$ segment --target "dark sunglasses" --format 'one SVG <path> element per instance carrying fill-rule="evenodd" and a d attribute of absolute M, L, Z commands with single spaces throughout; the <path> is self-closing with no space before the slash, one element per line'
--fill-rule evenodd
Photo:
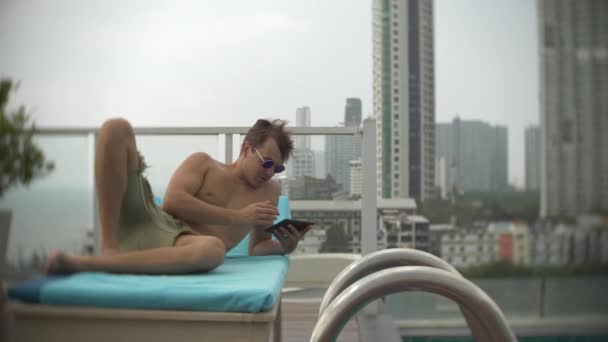
<path fill-rule="evenodd" d="M 254 149 L 258 155 L 262 162 L 262 167 L 266 169 L 273 167 L 275 164 L 276 163 L 272 160 L 264 160 L 264 159 L 256 148 L 254 148 Z M 284 171 L 285 170 L 285 166 L 283 165 L 278 165 L 274 167 L 274 172 L 276 173 L 280 173 Z"/>

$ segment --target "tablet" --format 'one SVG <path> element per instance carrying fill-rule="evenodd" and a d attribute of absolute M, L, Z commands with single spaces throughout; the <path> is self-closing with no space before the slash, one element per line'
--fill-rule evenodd
<path fill-rule="evenodd" d="M 264 230 L 264 231 L 268 233 L 272 233 L 277 229 L 280 227 L 285 227 L 286 229 L 289 224 L 293 225 L 299 232 L 300 232 L 304 231 L 307 227 L 314 224 L 313 222 L 289 219 L 285 219 Z"/>

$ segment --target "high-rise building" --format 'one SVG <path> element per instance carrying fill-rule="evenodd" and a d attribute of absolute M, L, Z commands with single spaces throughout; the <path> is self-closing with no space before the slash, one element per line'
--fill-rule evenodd
<path fill-rule="evenodd" d="M 447 172 L 446 161 L 445 157 L 437 157 L 435 165 L 435 185 L 438 190 L 437 196 L 443 199 L 447 198 L 447 193 L 448 189 L 447 184 Z M 437 149 L 436 152 L 437 154 Z"/>
<path fill-rule="evenodd" d="M 290 199 L 297 200 L 328 200 L 333 199 L 333 196 L 339 189 L 334 179 L 330 176 L 322 179 L 306 176 L 299 176 L 290 181 L 289 195 Z"/>
<path fill-rule="evenodd" d="M 476 120 L 461 120 L 457 117 L 450 123 L 438 123 L 436 129 L 436 157 L 445 162 L 446 188 L 441 192 L 458 193 L 465 191 L 479 190 L 486 191 L 498 191 L 508 189 L 508 131 L 506 126 L 492 126 L 484 122 Z"/>
<path fill-rule="evenodd" d="M 296 109 L 296 127 L 311 127 L 311 111 L 309 106 L 304 106 Z M 295 149 L 310 149 L 310 136 L 295 136 Z"/>
<path fill-rule="evenodd" d="M 313 177 L 315 174 L 315 156 L 313 151 L 309 149 L 304 148 L 302 149 L 295 149 L 293 153 L 293 160 L 291 160 L 291 164 L 293 164 L 293 171 L 291 175 L 293 177 L 304 176 Z"/>
<path fill-rule="evenodd" d="M 433 195 L 434 189 L 435 156 L 434 151 L 435 108 L 434 85 L 433 0 L 373 0 L 373 111 L 377 122 L 378 192 L 383 198 L 400 197 L 412 197 L 422 200 Z"/>
<path fill-rule="evenodd" d="M 293 157 L 288 166 L 288 174 L 291 179 L 298 176 L 304 176 L 313 177 L 315 174 L 315 158 L 314 153 L 311 149 L 310 140 L 310 136 L 304 136 L 300 135 L 295 137 L 295 147 Z M 311 111 L 307 105 L 296 110 L 296 127 L 310 127 L 311 123 Z"/>
<path fill-rule="evenodd" d="M 345 121 L 344 123 L 346 127 L 360 127 L 362 120 L 362 101 L 358 98 L 346 98 L 345 115 Z"/>
<path fill-rule="evenodd" d="M 326 166 L 325 153 L 327 153 L 323 150 L 315 150 L 313 151 L 314 155 L 314 169 L 315 167 L 314 176 L 316 178 L 325 178 L 327 175 L 327 170 Z"/>
<path fill-rule="evenodd" d="M 361 159 L 361 143 L 360 139 L 350 136 L 330 136 L 326 137 L 325 158 L 328 173 L 334 177 L 336 181 L 346 193 L 350 193 L 351 187 L 351 182 L 350 161 Z M 344 122 L 347 127 L 359 127 L 361 124 L 361 100 L 356 98 L 347 98 L 345 107 Z"/>
<path fill-rule="evenodd" d="M 538 190 L 540 182 L 540 167 L 541 163 L 540 156 L 540 130 L 538 126 L 528 126 L 525 131 L 525 186 L 526 190 Z"/>
<path fill-rule="evenodd" d="M 579 214 L 608 211 L 608 24 L 608 1 L 554 1 L 538 0 L 540 76 L 541 164 L 541 217 L 564 216 L 575 216 Z"/>
<path fill-rule="evenodd" d="M 326 150 L 325 158 L 327 169 L 327 173 L 331 175 L 341 187 L 346 193 L 350 192 L 351 179 L 350 176 L 350 161 L 360 159 L 361 155 L 361 144 L 360 140 L 350 136 L 344 136 L 328 135 L 326 138 L 325 152 Z"/>
<path fill-rule="evenodd" d="M 350 168 L 350 182 L 351 180 L 350 189 L 350 196 L 354 198 L 361 197 L 362 193 L 362 177 L 363 179 L 362 170 L 362 163 L 360 159 L 358 160 L 352 160 L 349 162 Z"/>

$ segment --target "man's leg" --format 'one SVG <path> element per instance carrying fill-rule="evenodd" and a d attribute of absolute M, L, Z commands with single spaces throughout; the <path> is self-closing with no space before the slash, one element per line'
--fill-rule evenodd
<path fill-rule="evenodd" d="M 213 236 L 183 235 L 178 238 L 175 246 L 138 251 L 97 256 L 73 256 L 58 252 L 50 256 L 47 266 L 46 273 L 71 273 L 85 271 L 94 271 L 118 273 L 165 274 L 181 274 L 195 272 L 207 272 L 222 264 L 226 250 L 223 241 Z"/>
<path fill-rule="evenodd" d="M 111 254 L 116 253 L 118 244 L 117 233 L 120 222 L 120 213 L 123 196 L 127 188 L 128 174 L 139 169 L 139 161 L 133 128 L 127 120 L 121 119 L 110 119 L 104 123 L 99 131 L 95 157 L 95 182 L 98 200 L 102 233 L 102 254 Z"/>

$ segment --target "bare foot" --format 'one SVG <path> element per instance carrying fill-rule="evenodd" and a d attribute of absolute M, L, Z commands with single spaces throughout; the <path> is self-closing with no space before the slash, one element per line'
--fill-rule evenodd
<path fill-rule="evenodd" d="M 78 272 L 77 262 L 74 257 L 60 251 L 55 251 L 49 255 L 45 269 L 45 274 L 70 274 Z"/>

